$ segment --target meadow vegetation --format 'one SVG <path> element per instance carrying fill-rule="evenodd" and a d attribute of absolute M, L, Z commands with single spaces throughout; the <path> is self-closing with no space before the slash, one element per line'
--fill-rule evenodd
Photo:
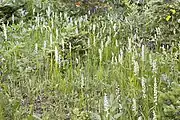
<path fill-rule="evenodd" d="M 131 0 L 84 0 L 80 1 L 66 0 L 0 0 L 0 120 L 180 120 L 180 62 L 179 58 L 180 54 L 180 2 L 176 1 L 146 0 L 138 2 Z"/>

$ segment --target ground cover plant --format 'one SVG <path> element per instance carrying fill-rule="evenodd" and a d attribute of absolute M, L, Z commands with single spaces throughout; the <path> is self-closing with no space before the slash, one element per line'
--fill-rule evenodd
<path fill-rule="evenodd" d="M 180 49 L 180 13 L 179 2 L 156 1 L 152 0 L 140 2 L 124 0 L 120 1 L 87 0 L 77 1 L 49 0 L 3 1 L 0 7 L 0 70 L 0 120 L 84 120 L 166 120 L 180 120 L 180 63 L 179 59 Z M 8 12 L 6 8 L 15 8 L 15 12 Z"/>

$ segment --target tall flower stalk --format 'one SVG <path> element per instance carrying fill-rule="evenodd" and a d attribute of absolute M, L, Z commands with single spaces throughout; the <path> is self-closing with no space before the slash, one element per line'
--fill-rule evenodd
<path fill-rule="evenodd" d="M 3 26 L 4 36 L 5 40 L 7 40 L 7 31 L 6 26 L 3 22 Z"/>

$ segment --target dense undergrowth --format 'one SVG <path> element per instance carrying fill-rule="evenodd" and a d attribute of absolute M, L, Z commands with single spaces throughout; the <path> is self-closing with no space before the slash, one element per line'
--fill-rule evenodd
<path fill-rule="evenodd" d="M 49 120 L 130 120 L 180 120 L 180 63 L 179 58 L 180 50 L 180 2 L 175 2 L 147 1 L 143 3 L 129 2 L 127 0 L 117 1 L 96 1 L 76 2 L 68 1 L 29 0 L 25 1 L 4 1 L 0 7 L 1 24 L 0 39 L 0 120 L 34 120 L 38 119 Z M 11 13 L 7 11 L 8 7 L 15 10 Z"/>

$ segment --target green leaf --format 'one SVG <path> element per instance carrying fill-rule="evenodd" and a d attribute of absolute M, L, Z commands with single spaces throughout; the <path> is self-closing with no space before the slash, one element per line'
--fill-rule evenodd
<path fill-rule="evenodd" d="M 171 17 L 169 14 L 166 18 L 166 21 L 168 21 L 172 18 Z"/>
<path fill-rule="evenodd" d="M 173 13 L 171 14 L 175 14 L 176 12 L 176 10 L 175 9 L 171 9 L 169 10 Z"/>

